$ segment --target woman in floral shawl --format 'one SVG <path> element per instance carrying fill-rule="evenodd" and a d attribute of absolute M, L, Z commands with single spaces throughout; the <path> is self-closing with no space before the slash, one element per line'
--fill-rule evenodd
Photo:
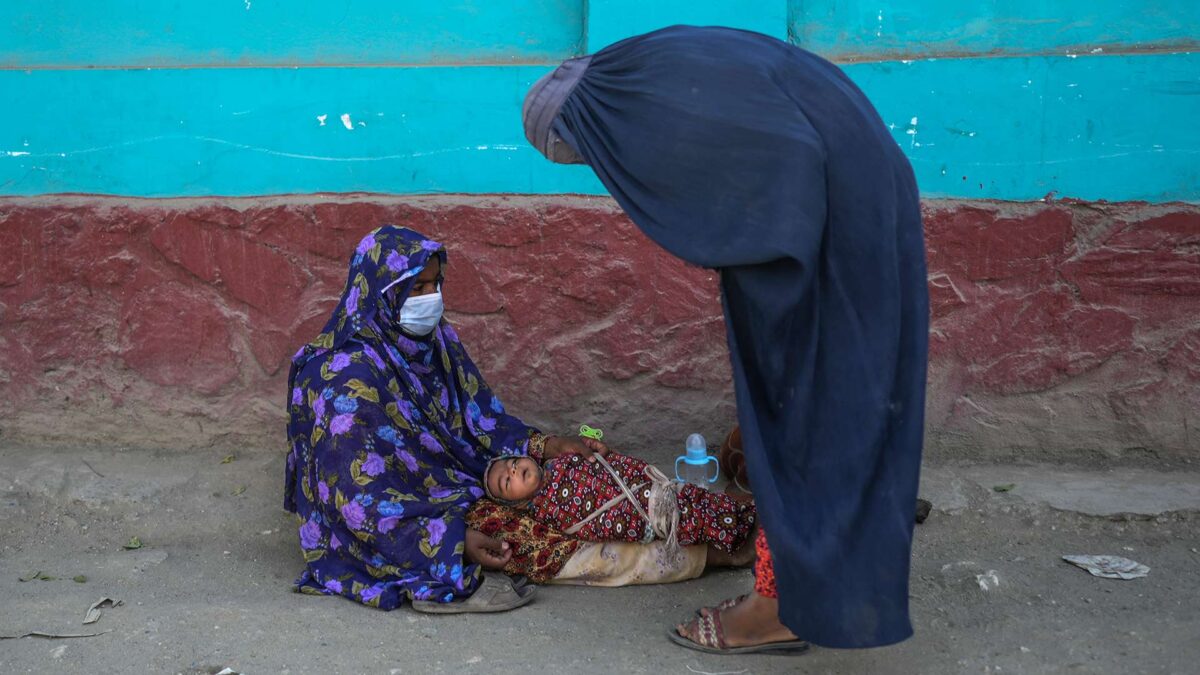
<path fill-rule="evenodd" d="M 288 382 L 290 390 L 285 508 L 301 517 L 299 536 L 307 567 L 297 584 L 300 591 L 342 595 L 374 607 L 393 610 L 407 599 L 447 603 L 472 594 L 481 582 L 481 566 L 500 570 L 513 556 L 507 545 L 467 526 L 468 509 L 484 494 L 479 481 L 490 458 L 504 454 L 543 454 L 607 452 L 602 444 L 544 435 L 507 413 L 482 378 L 451 326 L 440 318 L 441 270 L 447 259 L 443 246 L 403 227 L 386 226 L 369 233 L 356 247 L 342 299 L 320 335 L 294 355 Z M 416 304 L 428 311 L 412 313 Z"/>

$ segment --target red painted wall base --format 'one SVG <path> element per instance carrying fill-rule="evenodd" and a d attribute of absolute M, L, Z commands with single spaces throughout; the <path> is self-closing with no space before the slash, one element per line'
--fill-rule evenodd
<path fill-rule="evenodd" d="M 716 436 L 735 418 L 715 273 L 686 266 L 654 246 L 607 199 L 504 197 L 399 198 L 340 196 L 204 200 L 148 200 L 66 197 L 0 200 L 0 430 L 5 442 L 95 443 L 184 448 L 217 445 L 281 449 L 288 355 L 319 331 L 344 282 L 346 261 L 361 234 L 384 222 L 407 225 L 445 242 L 451 251 L 446 294 L 450 315 L 484 373 L 512 410 L 554 431 L 585 423 L 603 427 L 614 443 L 665 457 L 694 429 Z M 1194 456 L 1200 407 L 1200 208 L 1186 205 L 934 202 L 925 205 L 933 315 L 928 429 L 930 452 L 957 455 L 1009 453 Z"/>

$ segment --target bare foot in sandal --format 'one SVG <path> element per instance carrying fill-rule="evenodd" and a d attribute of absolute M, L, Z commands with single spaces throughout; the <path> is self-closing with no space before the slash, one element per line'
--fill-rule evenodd
<path fill-rule="evenodd" d="M 730 606 L 728 602 L 706 610 L 696 618 L 675 628 L 677 635 L 699 647 L 704 647 L 703 651 L 723 651 L 750 648 L 770 650 L 772 646 L 797 651 L 804 648 L 804 644 L 778 620 L 778 600 L 752 593 Z"/>
<path fill-rule="evenodd" d="M 728 598 L 711 607 L 706 606 L 699 608 L 696 612 L 697 616 L 701 616 L 715 612 L 720 612 L 728 609 L 748 598 L 748 594 L 744 594 L 733 598 Z"/>

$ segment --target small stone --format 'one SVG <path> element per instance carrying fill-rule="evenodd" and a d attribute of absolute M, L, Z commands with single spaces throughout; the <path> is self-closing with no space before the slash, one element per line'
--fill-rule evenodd
<path fill-rule="evenodd" d="M 932 504 L 930 501 L 923 499 L 917 499 L 915 515 L 915 522 L 919 524 L 923 523 L 928 517 L 932 509 Z"/>
<path fill-rule="evenodd" d="M 984 592 L 997 588 L 1000 584 L 1000 580 L 996 571 L 994 570 L 989 570 L 985 573 L 976 575 L 976 580 L 981 590 L 986 591 Z"/>

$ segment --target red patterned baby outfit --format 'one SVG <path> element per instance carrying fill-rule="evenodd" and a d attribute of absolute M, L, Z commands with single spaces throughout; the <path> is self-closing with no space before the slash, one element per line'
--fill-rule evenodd
<path fill-rule="evenodd" d="M 589 462 L 572 453 L 545 463 L 543 483 L 529 505 L 531 515 L 538 521 L 558 530 L 565 531 L 623 492 L 600 462 Z M 716 493 L 688 484 L 683 486 L 677 497 L 680 515 L 677 537 L 680 545 L 710 544 L 731 553 L 742 545 L 753 528 L 756 518 L 754 503 L 739 502 L 724 494 Z M 654 536 L 649 523 L 628 500 L 623 500 L 585 525 L 575 536 L 586 541 L 649 541 Z M 651 489 L 650 480 L 644 471 L 647 463 L 639 459 L 611 452 L 606 459 L 635 494 L 643 510 L 647 510 Z"/>

